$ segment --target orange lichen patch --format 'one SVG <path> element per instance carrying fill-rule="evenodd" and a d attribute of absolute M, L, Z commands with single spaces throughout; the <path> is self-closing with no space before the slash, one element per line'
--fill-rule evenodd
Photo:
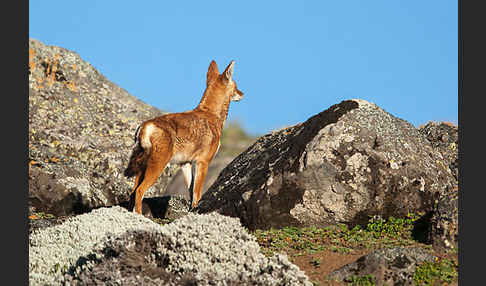
<path fill-rule="evenodd" d="M 451 122 L 445 121 L 439 121 L 441 122 L 433 121 L 432 120 L 424 124 L 421 124 L 418 128 L 420 129 L 425 127 L 426 125 L 431 123 L 439 125 L 442 124 L 446 125 L 450 127 L 457 128 L 458 126 L 458 125 Z"/>
<path fill-rule="evenodd" d="M 33 59 L 34 59 L 35 51 L 31 48 L 29 48 L 29 67 L 31 70 L 32 72 L 35 69 L 36 65 Z"/>
<path fill-rule="evenodd" d="M 57 163 L 61 160 L 60 159 L 55 157 L 51 157 L 50 159 L 49 157 L 49 161 L 53 163 Z"/>
<path fill-rule="evenodd" d="M 45 78 L 41 77 L 42 78 L 37 78 L 37 88 L 42 88 L 44 83 L 46 83 L 48 87 L 52 87 L 52 86 L 56 80 L 56 73 L 59 69 L 59 64 L 60 54 L 55 54 L 54 58 L 48 58 L 44 60 L 45 66 Z M 37 68 L 37 64 L 34 60 L 35 50 L 29 47 L 29 68 L 31 72 Z M 68 81 L 64 79 L 61 83 L 65 85 L 70 91 L 78 92 L 78 88 L 76 86 L 73 81 Z M 73 70 L 76 70 L 77 68 L 76 64 L 72 64 L 71 66 Z M 69 67 L 66 63 L 63 67 L 67 68 Z"/>
<path fill-rule="evenodd" d="M 448 122 L 444 121 L 439 123 L 444 124 L 450 127 L 457 127 L 457 125 L 451 122 Z"/>
<path fill-rule="evenodd" d="M 31 215 L 30 214 L 29 219 L 34 219 L 32 220 L 37 219 L 40 218 L 36 215 Z"/>
<path fill-rule="evenodd" d="M 71 81 L 65 83 L 66 87 L 72 91 L 77 92 L 78 90 L 79 89 L 75 86 L 74 82 L 69 82 Z"/>
<path fill-rule="evenodd" d="M 54 58 L 55 59 L 46 59 L 44 62 L 46 63 L 46 67 L 45 76 L 46 74 L 45 82 L 43 78 L 38 79 L 38 86 L 42 88 L 42 83 L 47 83 L 48 87 L 51 87 L 56 81 L 56 72 L 58 71 L 59 67 L 59 61 L 60 55 L 56 54 Z M 72 91 L 76 92 L 79 90 L 78 89 L 72 81 L 63 80 L 61 83 L 65 85 L 66 87 Z M 74 70 L 76 69 L 76 65 L 74 63 L 72 66 Z M 32 63 L 33 66 L 35 66 L 35 63 Z"/>

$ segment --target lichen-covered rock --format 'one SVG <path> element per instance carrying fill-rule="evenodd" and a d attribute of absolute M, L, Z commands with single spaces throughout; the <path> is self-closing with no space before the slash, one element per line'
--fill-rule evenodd
<path fill-rule="evenodd" d="M 168 195 L 160 197 L 144 198 L 142 202 L 142 214 L 147 217 L 155 218 L 159 218 L 173 220 L 180 218 L 184 216 L 189 212 L 190 208 L 190 201 L 185 198 L 181 196 L 175 195 Z M 129 204 L 122 205 L 127 208 Z"/>
<path fill-rule="evenodd" d="M 458 126 L 444 122 L 430 122 L 419 128 L 420 132 L 425 135 L 435 149 L 443 155 L 444 163 L 448 166 L 451 173 L 455 179 L 455 187 L 440 196 L 432 215 L 429 231 L 429 240 L 436 249 L 450 249 L 458 246 L 458 198 L 459 194 L 458 183 Z"/>
<path fill-rule="evenodd" d="M 255 238 L 246 231 L 237 220 L 216 214 L 204 215 L 190 214 L 180 219 L 155 231 L 131 231 L 121 236 L 110 236 L 101 249 L 92 254 L 85 263 L 91 265 L 85 267 L 81 265 L 64 277 L 73 285 L 102 284 L 108 281 L 116 281 L 122 285 L 133 283 L 140 285 L 166 285 L 165 281 L 169 276 L 171 284 L 179 280 L 198 285 L 311 285 L 307 277 L 299 268 L 288 261 L 286 257 L 279 254 L 267 259 L 261 252 Z"/>
<path fill-rule="evenodd" d="M 119 206 L 109 208 L 100 208 L 87 213 L 71 217 L 61 224 L 45 228 L 34 229 L 29 236 L 29 285 L 60 285 L 63 273 L 75 265 L 81 257 L 86 257 L 97 248 L 97 245 L 103 243 L 106 239 L 108 234 L 115 235 L 120 235 L 129 230 L 133 231 L 140 229 L 146 230 L 150 229 L 159 228 L 159 226 L 147 218 L 140 215 L 129 212 Z"/>
<path fill-rule="evenodd" d="M 85 212 L 96 207 L 116 205 L 128 199 L 128 194 L 132 187 L 133 180 L 128 180 L 122 175 L 128 161 L 134 141 L 134 134 L 137 126 L 145 120 L 160 115 L 161 111 L 139 100 L 107 79 L 76 53 L 56 46 L 47 46 L 36 40 L 30 39 L 29 44 L 29 205 L 31 210 L 47 212 L 57 215 L 66 215 Z M 165 173 L 154 186 L 147 191 L 146 197 L 162 195 L 168 181 L 168 174 L 175 173 L 177 167 L 167 168 Z"/>
<path fill-rule="evenodd" d="M 439 122 L 439 123 L 431 121 L 425 125 L 420 127 L 419 131 L 426 136 L 426 137 L 431 143 L 433 148 L 439 151 L 442 155 L 451 172 L 454 176 L 457 181 L 458 179 L 458 167 L 459 163 L 458 156 L 458 126 L 445 122 Z"/>
<path fill-rule="evenodd" d="M 429 234 L 429 241 L 433 246 L 434 248 L 439 250 L 457 248 L 458 246 L 458 233 L 459 229 L 458 216 L 458 198 L 459 194 L 457 188 L 441 196 L 434 211 L 432 216 L 428 234 Z"/>
<path fill-rule="evenodd" d="M 237 219 L 216 214 L 202 215 L 191 213 L 169 224 L 161 226 L 142 216 L 116 206 L 109 208 L 100 208 L 88 213 L 69 218 L 66 222 L 52 227 L 36 230 L 30 235 L 29 252 L 29 285 L 60 285 L 67 282 L 71 285 L 301 285 L 311 285 L 306 275 L 295 265 L 289 262 L 285 256 L 278 255 L 268 258 L 262 254 L 254 236 L 250 235 Z"/>
<path fill-rule="evenodd" d="M 220 174 L 217 180 L 203 196 L 196 209 L 200 214 L 215 211 L 222 214 L 240 218 L 241 222 L 250 229 L 289 226 L 324 226 L 338 223 L 353 224 L 365 224 L 373 215 L 403 217 L 410 213 L 431 212 L 440 193 L 445 193 L 453 187 L 454 179 L 443 157 L 417 129 L 409 123 L 393 116 L 372 103 L 357 99 L 344 101 L 310 118 L 306 122 L 265 135 L 231 162 Z"/>
<path fill-rule="evenodd" d="M 417 265 L 425 261 L 432 261 L 436 257 L 423 248 L 416 247 L 412 248 L 397 247 L 395 248 L 390 248 L 377 250 L 359 258 L 354 262 L 346 265 L 334 271 L 328 276 L 330 280 L 346 281 L 354 276 L 361 277 L 365 275 L 371 275 L 377 285 L 414 285 L 413 276 L 415 272 Z"/>

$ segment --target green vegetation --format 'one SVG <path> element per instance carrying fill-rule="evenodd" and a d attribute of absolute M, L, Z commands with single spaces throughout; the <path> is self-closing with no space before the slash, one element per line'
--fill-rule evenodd
<path fill-rule="evenodd" d="M 374 234 L 375 237 L 387 237 L 392 239 L 407 238 L 405 239 L 412 238 L 412 231 L 415 223 L 421 216 L 409 213 L 406 218 L 398 218 L 390 217 L 386 220 L 381 218 L 373 218 L 369 221 L 367 225 L 366 230 Z"/>
<path fill-rule="evenodd" d="M 410 214 L 404 218 L 398 218 L 390 217 L 386 219 L 374 217 L 363 227 L 357 226 L 350 228 L 343 224 L 319 228 L 315 227 L 286 227 L 279 229 L 257 230 L 253 233 L 256 237 L 264 255 L 270 256 L 278 252 L 285 252 L 291 261 L 295 261 L 296 256 L 308 255 L 325 250 L 346 254 L 365 249 L 370 250 L 399 246 L 416 246 L 431 249 L 430 245 L 423 244 L 421 239 L 416 235 L 417 225 L 423 218 L 423 214 Z M 413 278 L 416 285 L 446 285 L 457 281 L 457 271 L 458 265 L 456 257 L 458 250 L 453 249 L 443 254 L 448 258 L 443 258 L 434 262 L 426 262 L 418 266 Z M 371 275 L 349 277 L 345 282 L 351 285 L 376 285 L 376 278 Z M 312 258 L 308 263 L 316 268 L 320 267 L 323 263 L 320 258 Z M 313 285 L 320 285 L 320 281 L 313 281 Z"/>
<path fill-rule="evenodd" d="M 263 253 L 268 256 L 272 256 L 276 252 L 292 250 L 299 252 L 297 255 L 305 253 L 309 254 L 318 251 L 327 249 L 322 243 L 322 237 L 323 230 L 313 227 L 307 228 L 285 227 L 281 229 L 271 229 L 266 231 L 256 230 L 254 234 L 257 238 L 258 242 L 262 248 Z"/>
<path fill-rule="evenodd" d="M 322 261 L 318 258 L 316 258 L 312 260 L 311 263 L 313 266 L 318 267 L 320 266 L 321 262 Z"/>
<path fill-rule="evenodd" d="M 438 281 L 442 285 L 443 282 L 450 283 L 456 280 L 458 276 L 458 271 L 457 273 L 458 266 L 457 261 L 450 259 L 441 259 L 434 262 L 425 262 L 421 265 L 417 267 L 416 271 L 413 278 L 415 285 L 437 285 Z"/>
<path fill-rule="evenodd" d="M 376 285 L 374 278 L 372 275 L 368 274 L 369 275 L 364 275 L 360 277 L 356 276 L 351 277 L 348 281 L 346 281 L 349 285 L 358 286 L 372 286 Z"/>
<path fill-rule="evenodd" d="M 343 224 L 321 228 L 313 227 L 300 228 L 294 227 L 285 227 L 281 229 L 257 230 L 254 233 L 261 247 L 264 254 L 270 256 L 274 253 L 283 251 L 288 253 L 289 257 L 312 253 L 327 249 L 335 252 L 344 253 L 350 253 L 354 249 L 373 249 L 385 247 L 402 246 L 410 246 L 419 243 L 412 238 L 413 223 L 420 217 L 411 213 L 407 218 L 397 218 L 391 217 L 386 220 L 379 218 L 372 218 L 364 229 L 358 225 L 351 229 Z"/>
<path fill-rule="evenodd" d="M 33 220 L 38 219 L 52 219 L 56 217 L 52 214 L 50 214 L 42 212 L 33 212 L 29 215 L 29 219 Z"/>

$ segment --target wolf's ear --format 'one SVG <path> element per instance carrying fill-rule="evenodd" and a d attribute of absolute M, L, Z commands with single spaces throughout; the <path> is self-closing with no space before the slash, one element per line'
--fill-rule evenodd
<path fill-rule="evenodd" d="M 213 60 L 212 60 L 209 66 L 207 74 L 207 85 L 211 84 L 209 83 L 211 82 L 218 78 L 219 74 L 217 65 L 215 61 Z"/>
<path fill-rule="evenodd" d="M 224 76 L 227 80 L 231 80 L 233 75 L 234 66 L 235 62 L 233 59 L 228 66 L 226 68 L 223 74 Z"/>

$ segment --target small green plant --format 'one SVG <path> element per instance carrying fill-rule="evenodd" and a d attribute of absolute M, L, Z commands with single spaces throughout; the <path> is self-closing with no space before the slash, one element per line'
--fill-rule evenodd
<path fill-rule="evenodd" d="M 412 231 L 414 227 L 414 223 L 420 216 L 414 214 L 410 214 L 404 218 L 397 218 L 391 217 L 386 220 L 378 217 L 371 219 L 365 227 L 355 226 L 351 229 L 344 224 L 339 224 L 322 228 L 312 227 L 284 227 L 280 229 L 256 230 L 254 233 L 261 248 L 263 253 L 268 256 L 272 255 L 277 252 L 286 252 L 290 258 L 305 254 L 311 254 L 328 249 L 334 252 L 345 254 L 350 253 L 355 249 L 372 249 L 397 246 L 409 246 L 420 242 L 414 240 L 412 236 Z"/>
<path fill-rule="evenodd" d="M 294 255 L 305 253 L 310 254 L 324 250 L 326 247 L 322 242 L 321 236 L 319 235 L 320 229 L 314 227 L 304 228 L 291 227 L 285 227 L 281 229 L 271 229 L 263 231 L 261 230 L 256 230 L 254 234 L 257 238 L 258 242 L 262 248 L 263 253 L 266 255 L 271 255 L 275 252 L 290 250 L 296 252 Z"/>
<path fill-rule="evenodd" d="M 374 278 L 371 274 L 366 274 L 368 275 L 358 276 L 355 275 L 350 278 L 345 280 L 347 283 L 348 281 L 348 285 L 359 286 L 372 286 L 376 285 Z"/>
<path fill-rule="evenodd" d="M 29 217 L 29 219 L 52 219 L 56 217 L 52 214 L 50 214 L 42 212 L 33 212 Z"/>
<path fill-rule="evenodd" d="M 422 265 L 418 266 L 414 274 L 413 280 L 415 285 L 434 285 L 438 282 L 445 282 L 450 283 L 455 280 L 458 276 L 457 270 L 458 266 L 455 260 L 447 259 L 442 259 L 435 262 L 424 262 Z"/>
<path fill-rule="evenodd" d="M 318 267 L 321 265 L 321 260 L 319 258 L 315 258 L 310 262 L 313 266 Z"/>
<path fill-rule="evenodd" d="M 420 218 L 417 214 L 408 213 L 407 218 L 400 218 L 390 217 L 386 220 L 380 217 L 375 217 L 370 220 L 366 226 L 366 230 L 372 233 L 376 237 L 387 237 L 396 239 L 401 238 L 410 238 L 413 228 L 414 222 Z"/>

